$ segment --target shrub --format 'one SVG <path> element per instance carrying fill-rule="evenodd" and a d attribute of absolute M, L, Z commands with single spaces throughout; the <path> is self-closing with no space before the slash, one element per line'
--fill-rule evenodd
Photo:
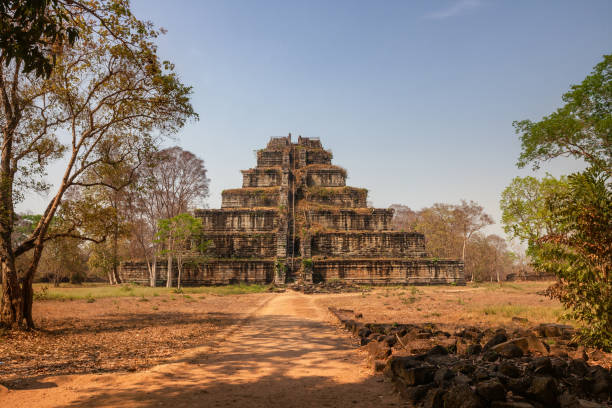
<path fill-rule="evenodd" d="M 553 222 L 559 227 L 556 231 L 539 239 L 533 247 L 535 267 L 542 272 L 553 273 L 559 278 L 559 282 L 551 287 L 547 292 L 551 297 L 556 298 L 568 309 L 566 316 L 583 322 L 578 338 L 584 343 L 608 351 L 612 350 L 612 283 L 610 275 L 612 268 L 612 192 L 609 186 L 609 178 L 605 173 L 591 167 L 588 171 L 568 176 L 569 190 L 553 212 Z"/>

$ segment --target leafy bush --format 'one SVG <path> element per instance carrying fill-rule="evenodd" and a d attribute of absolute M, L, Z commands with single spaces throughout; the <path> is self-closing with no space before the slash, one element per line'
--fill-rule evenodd
<path fill-rule="evenodd" d="M 587 344 L 612 352 L 612 281 L 610 275 L 612 267 L 612 191 L 607 175 L 593 167 L 582 173 L 577 173 L 569 176 L 569 190 L 552 214 L 552 220 L 558 228 L 554 233 L 546 235 L 539 239 L 533 249 L 535 267 L 541 271 L 555 274 L 559 279 L 558 283 L 549 288 L 548 293 L 551 297 L 558 299 L 568 310 L 565 316 L 584 322 L 579 332 L 579 340 Z"/>

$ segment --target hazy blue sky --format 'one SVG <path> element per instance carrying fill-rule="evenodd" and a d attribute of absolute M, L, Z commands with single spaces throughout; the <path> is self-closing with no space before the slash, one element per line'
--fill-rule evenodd
<path fill-rule="evenodd" d="M 211 181 L 210 207 L 219 207 L 221 190 L 241 186 L 240 169 L 255 166 L 254 150 L 264 147 L 271 135 L 300 134 L 307 137 L 320 137 L 326 148 L 333 150 L 335 163 L 348 169 L 350 185 L 369 188 L 371 202 L 381 208 L 398 202 L 417 209 L 439 202 L 456 203 L 462 198 L 478 201 L 499 221 L 499 194 L 514 176 L 529 174 L 514 167 L 520 146 L 511 121 L 525 118 L 538 119 L 561 105 L 561 96 L 572 83 L 580 82 L 612 47 L 612 1 L 510 1 L 476 0 L 433 1 L 220 1 L 135 0 L 133 4 L 136 15 L 168 30 L 159 41 L 161 55 L 174 62 L 184 82 L 194 87 L 193 102 L 201 121 L 187 125 L 179 136 L 178 144 L 205 159 Z M 554 174 L 568 173 L 577 167 L 568 160 L 545 167 Z"/>

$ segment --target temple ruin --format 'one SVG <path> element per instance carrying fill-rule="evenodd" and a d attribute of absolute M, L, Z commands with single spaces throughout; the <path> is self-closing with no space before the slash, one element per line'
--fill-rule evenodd
<path fill-rule="evenodd" d="M 295 281 L 318 282 L 338 279 L 363 284 L 464 284 L 463 261 L 427 257 L 424 234 L 391 230 L 393 209 L 376 209 L 367 207 L 367 189 L 346 186 L 346 170 L 332 164 L 332 153 L 324 149 L 319 139 L 299 137 L 296 144 L 289 137 L 272 137 L 266 148 L 257 151 L 257 164 L 255 168 L 242 171 L 243 179 L 242 188 L 223 190 L 222 195 L 222 209 L 197 209 L 194 214 L 203 221 L 202 236 L 196 239 L 210 240 L 206 262 L 189 262 L 183 270 L 182 285 L 209 285 L 242 282 L 283 284 Z M 141 262 L 125 262 L 120 269 L 123 282 L 136 282 L 147 284 L 149 280 L 146 265 Z M 157 284 L 164 284 L 167 276 L 167 262 L 159 261 L 157 265 Z"/>

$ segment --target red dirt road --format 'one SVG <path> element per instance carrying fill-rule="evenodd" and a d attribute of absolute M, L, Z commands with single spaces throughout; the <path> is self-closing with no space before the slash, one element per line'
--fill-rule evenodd
<path fill-rule="evenodd" d="M 291 292 L 275 296 L 253 310 L 251 316 L 239 325 L 233 326 L 217 335 L 207 346 L 180 353 L 175 362 L 158 366 L 143 372 L 94 375 L 74 375 L 43 378 L 32 389 L 8 391 L 0 394 L 0 406 L 13 408 L 28 407 L 200 407 L 385 407 L 402 405 L 392 391 L 390 385 L 382 382 L 380 376 L 373 376 L 365 361 L 365 355 L 358 351 L 348 334 L 334 325 L 327 311 L 315 305 L 313 297 Z"/>

